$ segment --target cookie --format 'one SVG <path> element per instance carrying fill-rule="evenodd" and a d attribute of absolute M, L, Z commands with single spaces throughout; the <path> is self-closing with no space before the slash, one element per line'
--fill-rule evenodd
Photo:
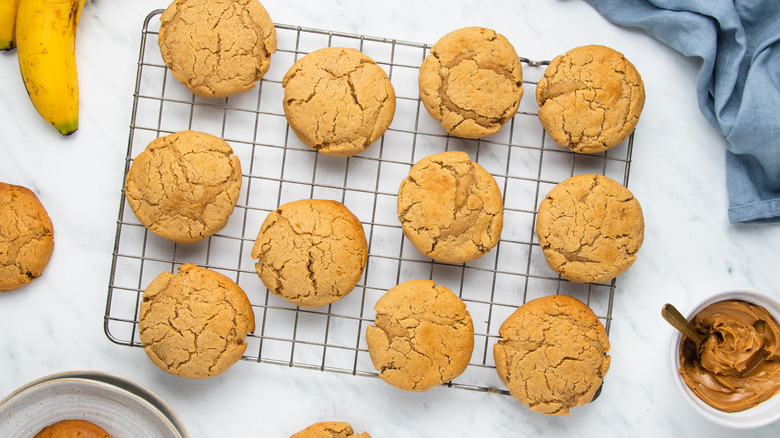
<path fill-rule="evenodd" d="M 209 134 L 187 130 L 154 139 L 134 160 L 126 176 L 125 191 L 127 202 L 140 222 L 152 232 L 173 242 L 187 244 L 201 241 L 221 230 L 226 225 L 238 199 L 242 180 L 240 161 L 226 141 Z"/>
<path fill-rule="evenodd" d="M 500 190 L 494 178 L 479 164 L 470 160 L 466 152 L 450 151 L 429 156 L 415 163 L 399 188 L 397 203 L 397 212 L 404 234 L 419 251 L 435 260 L 451 263 L 460 263 L 478 259 L 499 243 L 503 224 L 503 202 Z"/>
<path fill-rule="evenodd" d="M 355 49 L 339 47 L 328 47 L 311 52 L 295 62 L 285 75 L 282 84 L 284 91 L 283 109 L 290 127 L 302 143 L 324 154 L 335 156 L 352 156 L 363 151 L 377 140 L 391 124 L 395 110 L 395 93 L 390 80 L 385 72 L 373 59 Z"/>
<path fill-rule="evenodd" d="M 25 286 L 42 275 L 50 260 L 54 248 L 53 231 L 53 226 L 46 210 L 36 195 L 25 187 L 0 182 L 0 292 L 8 292 Z"/>
<path fill-rule="evenodd" d="M 497 133 L 516 113 L 523 94 L 522 66 L 514 48 L 507 38 L 491 29 L 479 27 L 466 27 L 448 33 L 435 43 L 421 65 L 418 78 L 420 99 L 431 116 L 441 123 L 446 132 L 458 137 L 474 139 Z"/>
<path fill-rule="evenodd" d="M 599 389 L 610 364 L 611 357 L 607 355 L 610 346 L 606 331 L 598 318 L 586 304 L 572 297 L 564 295 L 553 295 L 532 300 L 521 306 L 504 321 L 499 329 L 501 339 L 494 344 L 494 359 L 497 373 L 513 397 L 534 411 L 549 415 L 568 415 L 570 408 L 591 402 Z"/>
<path fill-rule="evenodd" d="M 245 293 L 239 286 L 223 274 L 191 264 L 180 265 L 176 274 L 165 271 L 158 275 L 144 291 L 140 308 L 138 325 L 140 337 L 144 350 L 152 362 L 164 371 L 176 376 L 193 379 L 201 379 L 220 375 L 241 358 L 247 347 L 245 337 L 254 331 L 255 321 L 253 310 Z"/>
<path fill-rule="evenodd" d="M 84 420 L 71 419 L 69 420 L 63 420 L 45 427 L 32 437 L 35 438 L 111 438 L 111 435 L 106 432 L 103 428 L 91 422 Z"/>
<path fill-rule="evenodd" d="M 195 95 L 210 98 L 226 97 L 252 89 L 269 69 L 271 58 L 277 47 L 275 27 L 265 8 L 256 0 L 174 0 L 161 15 L 158 41 L 163 60 L 174 76 Z"/>
<path fill-rule="evenodd" d="M 390 385 L 408 391 L 424 392 L 436 386 L 450 381 L 463 373 L 469 364 L 474 346 L 474 332 L 472 320 L 464 302 L 447 288 L 429 280 L 410 280 L 393 287 L 378 300 L 375 306 L 376 315 L 374 325 L 368 326 L 366 332 L 367 348 L 374 367 L 379 371 L 379 377 Z"/>
<path fill-rule="evenodd" d="M 554 58 L 539 81 L 536 90 L 536 98 L 539 108 L 538 117 L 545 130 L 556 143 L 578 153 L 595 153 L 607 150 L 623 142 L 635 129 L 646 98 L 643 83 L 635 67 L 619 52 L 607 47 L 598 45 L 589 45 L 576 48 Z"/>
<path fill-rule="evenodd" d="M 563 277 L 573 282 L 586 283 L 597 283 L 609 281 L 623 273 L 632 265 L 643 242 L 644 232 L 644 220 L 640 204 L 630 191 L 619 183 L 605 176 L 596 174 L 584 174 L 571 177 L 554 187 L 540 204 L 537 212 L 536 233 L 548 265 Z"/>
<path fill-rule="evenodd" d="M 326 422 L 318 422 L 292 435 L 290 438 L 371 438 L 371 436 L 366 432 L 355 434 L 351 425 L 345 422 L 338 422 L 328 421 Z"/>
<path fill-rule="evenodd" d="M 258 260 L 255 267 L 260 279 L 271 292 L 300 307 L 313 308 L 333 303 L 350 293 L 360 280 L 367 261 L 367 243 L 362 224 L 347 207 L 337 201 L 314 199 L 304 199 L 284 204 L 267 216 L 262 225 L 251 252 L 251 257 Z"/>

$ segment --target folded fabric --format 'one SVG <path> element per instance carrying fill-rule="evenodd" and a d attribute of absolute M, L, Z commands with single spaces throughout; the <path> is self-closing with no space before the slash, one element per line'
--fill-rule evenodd
<path fill-rule="evenodd" d="M 606 19 L 616 24 L 639 28 L 684 55 L 702 60 L 697 79 L 697 94 L 700 110 L 711 125 L 726 137 L 726 183 L 729 200 L 728 218 L 731 223 L 750 222 L 780 222 L 780 7 L 776 0 L 586 0 Z"/>

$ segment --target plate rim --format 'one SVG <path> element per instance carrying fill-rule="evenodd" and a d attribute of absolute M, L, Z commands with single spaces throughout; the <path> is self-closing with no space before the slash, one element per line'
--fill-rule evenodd
<path fill-rule="evenodd" d="M 65 382 L 69 381 L 101 386 L 106 389 L 124 394 L 151 407 L 152 412 L 160 416 L 167 425 L 181 438 L 188 438 L 188 434 L 176 412 L 162 398 L 145 386 L 131 379 L 110 372 L 87 370 L 80 370 L 55 373 L 35 379 L 19 387 L 0 400 L 0 413 L 9 406 L 20 395 L 42 385 L 61 381 Z"/>

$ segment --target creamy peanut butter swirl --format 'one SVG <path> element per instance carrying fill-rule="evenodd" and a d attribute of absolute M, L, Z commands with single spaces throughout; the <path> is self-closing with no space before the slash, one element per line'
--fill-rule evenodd
<path fill-rule="evenodd" d="M 692 322 L 696 330 L 708 336 L 697 353 L 694 342 L 686 338 L 680 349 L 680 372 L 687 386 L 702 400 L 712 407 L 725 412 L 739 412 L 753 407 L 777 394 L 780 389 L 780 325 L 764 307 L 737 300 L 726 300 L 711 304 L 697 314 Z"/>

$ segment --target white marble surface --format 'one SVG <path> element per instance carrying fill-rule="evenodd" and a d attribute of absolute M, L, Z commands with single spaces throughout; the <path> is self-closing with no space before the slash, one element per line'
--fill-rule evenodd
<path fill-rule="evenodd" d="M 150 11 L 168 6 L 167 0 L 88 1 L 82 15 L 77 42 L 81 100 L 80 130 L 65 139 L 44 123 L 30 104 L 19 75 L 15 53 L 0 53 L 0 181 L 31 187 L 41 199 L 54 222 L 56 249 L 44 276 L 25 288 L 0 297 L 0 396 L 32 380 L 61 371 L 88 369 L 118 373 L 152 388 L 175 408 L 192 437 L 287 436 L 309 424 L 325 419 L 344 420 L 378 438 L 398 436 L 677 436 L 733 436 L 734 432 L 705 422 L 686 405 L 672 384 L 665 353 L 671 330 L 659 316 L 665 301 L 684 307 L 707 292 L 728 287 L 750 286 L 780 297 L 780 228 L 776 225 L 728 225 L 724 165 L 725 139 L 709 127 L 697 109 L 694 86 L 698 65 L 642 33 L 612 25 L 581 0 L 464 2 L 432 1 L 363 2 L 352 0 L 267 0 L 263 2 L 275 22 L 412 41 L 432 43 L 448 31 L 471 24 L 491 27 L 510 38 L 521 56 L 543 60 L 585 43 L 605 44 L 623 52 L 638 68 L 646 85 L 647 101 L 637 129 L 629 187 L 644 206 L 646 237 L 637 262 L 618 282 L 611 329 L 612 363 L 602 395 L 593 404 L 574 409 L 568 418 L 548 418 L 533 412 L 506 396 L 442 388 L 421 394 L 398 391 L 378 379 L 312 371 L 241 361 L 219 378 L 191 382 L 170 376 L 153 366 L 140 349 L 115 345 L 104 336 L 103 320 L 125 159 L 141 24 Z M 750 432 L 750 436 L 773 437 L 780 433 L 780 423 Z"/>

